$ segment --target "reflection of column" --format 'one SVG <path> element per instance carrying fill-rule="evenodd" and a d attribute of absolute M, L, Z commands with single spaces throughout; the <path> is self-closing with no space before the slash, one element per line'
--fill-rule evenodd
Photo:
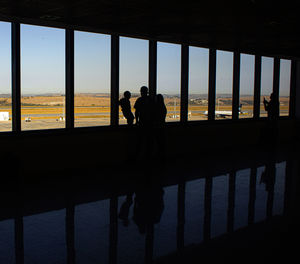
<path fill-rule="evenodd" d="M 177 220 L 178 218 L 177 227 L 177 248 L 178 250 L 183 249 L 184 245 L 184 234 L 185 214 L 185 182 L 180 182 L 178 185 L 178 192 L 177 209 L 178 207 L 177 214 Z"/>
<path fill-rule="evenodd" d="M 300 164 L 300 157 L 292 153 L 286 162 L 286 177 L 285 182 L 284 205 L 284 215 L 290 230 L 295 234 L 299 234 L 299 204 L 298 200 L 299 200 L 298 196 L 299 186 Z"/>
<path fill-rule="evenodd" d="M 67 256 L 67 263 L 70 264 L 74 264 L 75 262 L 75 241 L 74 237 L 75 227 L 74 221 L 75 213 L 75 206 L 71 203 L 68 202 L 66 209 L 66 236 Z"/>
<path fill-rule="evenodd" d="M 148 223 L 147 226 L 146 230 L 145 245 L 145 264 L 152 263 L 153 257 L 154 239 L 154 224 L 152 223 Z"/>
<path fill-rule="evenodd" d="M 286 168 L 285 173 L 286 173 L 285 178 L 285 182 L 284 201 L 284 206 L 283 213 L 284 215 L 289 217 L 291 212 L 290 208 L 291 204 L 291 194 L 292 184 L 293 166 L 293 160 L 290 158 L 286 160 Z"/>
<path fill-rule="evenodd" d="M 20 161 L 19 159 L 15 157 L 14 160 L 15 165 L 13 168 L 13 175 L 16 175 L 16 183 L 15 188 L 16 190 L 14 203 L 15 211 L 15 244 L 15 250 L 16 264 L 23 264 L 24 262 L 24 234 L 23 213 L 23 203 L 24 205 L 23 198 L 24 200 L 23 193 L 23 185 L 24 181 L 23 177 L 20 172 Z"/>
<path fill-rule="evenodd" d="M 23 221 L 23 217 L 21 213 L 21 209 L 17 207 L 16 211 L 15 222 L 15 248 L 16 264 L 23 264 L 24 262 L 24 238 Z"/>
<path fill-rule="evenodd" d="M 254 168 L 251 168 L 250 181 L 249 192 L 249 196 L 248 213 L 248 225 L 253 224 L 254 222 L 255 212 L 255 208 L 256 190 L 256 186 L 257 168 L 252 167 Z"/>
<path fill-rule="evenodd" d="M 118 230 L 118 197 L 112 197 L 110 201 L 110 220 L 109 239 L 109 262 L 110 264 L 114 264 L 117 263 L 117 250 Z"/>
<path fill-rule="evenodd" d="M 233 232 L 234 228 L 234 216 L 235 198 L 235 186 L 236 176 L 236 172 L 231 172 L 229 176 L 229 187 L 228 200 L 227 223 L 227 232 Z"/>
<path fill-rule="evenodd" d="M 205 180 L 205 189 L 204 208 L 205 212 L 204 213 L 204 241 L 208 241 L 210 239 L 211 233 L 211 212 L 212 194 L 212 177 L 209 175 L 208 175 Z"/>
<path fill-rule="evenodd" d="M 267 202 L 267 210 L 266 215 L 267 213 L 267 219 L 270 219 L 272 216 L 273 209 L 274 191 L 274 186 L 275 182 L 276 172 L 275 162 L 271 162 L 271 163 L 266 165 L 267 179 L 265 185 L 266 183 L 266 189 L 268 193 Z"/>

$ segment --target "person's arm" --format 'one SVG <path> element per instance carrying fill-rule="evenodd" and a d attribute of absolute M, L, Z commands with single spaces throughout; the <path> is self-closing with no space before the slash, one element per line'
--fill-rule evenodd
<path fill-rule="evenodd" d="M 138 100 L 137 100 L 134 105 L 135 113 L 136 124 L 140 123 L 139 122 L 139 118 L 140 114 L 139 111 L 140 113 L 138 105 Z"/>
<path fill-rule="evenodd" d="M 139 122 L 139 111 L 137 110 L 135 110 L 135 114 L 136 124 L 140 123 Z"/>
<path fill-rule="evenodd" d="M 269 109 L 269 102 L 264 98 L 263 102 L 264 104 L 265 111 L 268 111 Z"/>

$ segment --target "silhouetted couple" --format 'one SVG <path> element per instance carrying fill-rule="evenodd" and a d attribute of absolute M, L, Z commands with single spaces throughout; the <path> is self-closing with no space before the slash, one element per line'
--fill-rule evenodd
<path fill-rule="evenodd" d="M 164 103 L 164 97 L 160 94 L 153 96 L 148 95 L 148 89 L 146 86 L 142 86 L 140 90 L 141 96 L 137 100 L 134 105 L 135 111 L 136 124 L 142 126 L 148 126 L 159 125 L 164 124 L 166 116 L 167 110 Z M 132 125 L 134 120 L 134 116 L 131 110 L 131 102 L 130 104 L 131 93 L 125 90 L 123 98 L 119 100 L 119 104 L 121 107 L 122 112 L 127 121 L 128 125 Z"/>
<path fill-rule="evenodd" d="M 141 96 L 136 101 L 134 106 L 135 110 L 135 114 L 136 122 L 138 129 L 137 142 L 136 155 L 145 155 L 145 161 L 154 157 L 158 160 L 163 161 L 165 157 L 165 133 L 164 128 L 167 111 L 164 101 L 164 97 L 160 94 L 156 95 L 148 95 L 149 90 L 146 86 L 142 86 L 140 90 Z"/>

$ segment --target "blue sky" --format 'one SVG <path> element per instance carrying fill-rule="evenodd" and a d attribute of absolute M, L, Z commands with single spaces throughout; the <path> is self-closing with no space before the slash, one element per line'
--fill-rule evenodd
<path fill-rule="evenodd" d="M 21 25 L 21 80 L 22 93 L 64 93 L 65 81 L 64 77 L 65 65 L 65 35 L 64 30 L 59 29 L 26 25 Z M 110 36 L 106 35 L 75 31 L 75 92 L 110 92 Z M 148 85 L 148 41 L 144 40 L 120 37 L 120 94 L 127 90 L 137 93 L 142 85 Z M 180 45 L 158 42 L 157 88 L 159 93 L 180 94 L 180 61 L 181 49 Z M 208 89 L 208 49 L 190 47 L 189 82 L 190 93 L 197 94 L 206 94 Z M 0 93 L 10 93 L 11 86 L 10 73 L 11 69 L 10 54 L 11 47 L 10 23 L 0 22 Z M 216 84 L 217 94 L 232 93 L 233 52 L 217 51 L 217 77 Z M 241 79 L 240 84 L 241 94 L 253 94 L 254 76 L 254 55 L 241 54 Z M 273 58 L 262 57 L 262 95 L 269 95 L 272 89 L 273 69 Z M 289 95 L 290 61 L 281 59 L 280 95 Z"/>

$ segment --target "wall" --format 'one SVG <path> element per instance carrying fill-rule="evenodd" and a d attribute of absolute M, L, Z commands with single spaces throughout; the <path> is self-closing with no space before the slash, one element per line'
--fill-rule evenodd
<path fill-rule="evenodd" d="M 71 131 L 60 130 L 23 132 L 19 134 L 9 133 L 1 133 L 0 138 L 2 163 L 7 164 L 3 166 L 9 174 L 11 167 L 20 163 L 22 171 L 28 174 L 33 173 L 41 173 L 52 170 L 70 168 L 97 168 L 115 166 L 124 166 L 124 162 L 133 157 L 135 148 L 136 134 L 136 128 L 130 129 L 124 126 L 117 128 L 109 128 L 109 127 L 85 129 L 78 129 Z M 166 155 L 168 160 L 189 156 L 194 157 L 204 153 L 222 149 L 243 148 L 253 146 L 257 146 L 260 142 L 262 132 L 266 125 L 265 121 L 241 120 L 236 122 L 225 120 L 211 122 L 189 123 L 187 125 L 173 124 L 169 124 L 166 128 Z M 296 125 L 295 121 L 288 119 L 281 119 L 278 123 L 278 141 L 285 143 L 294 140 L 296 134 L 295 129 Z"/>

